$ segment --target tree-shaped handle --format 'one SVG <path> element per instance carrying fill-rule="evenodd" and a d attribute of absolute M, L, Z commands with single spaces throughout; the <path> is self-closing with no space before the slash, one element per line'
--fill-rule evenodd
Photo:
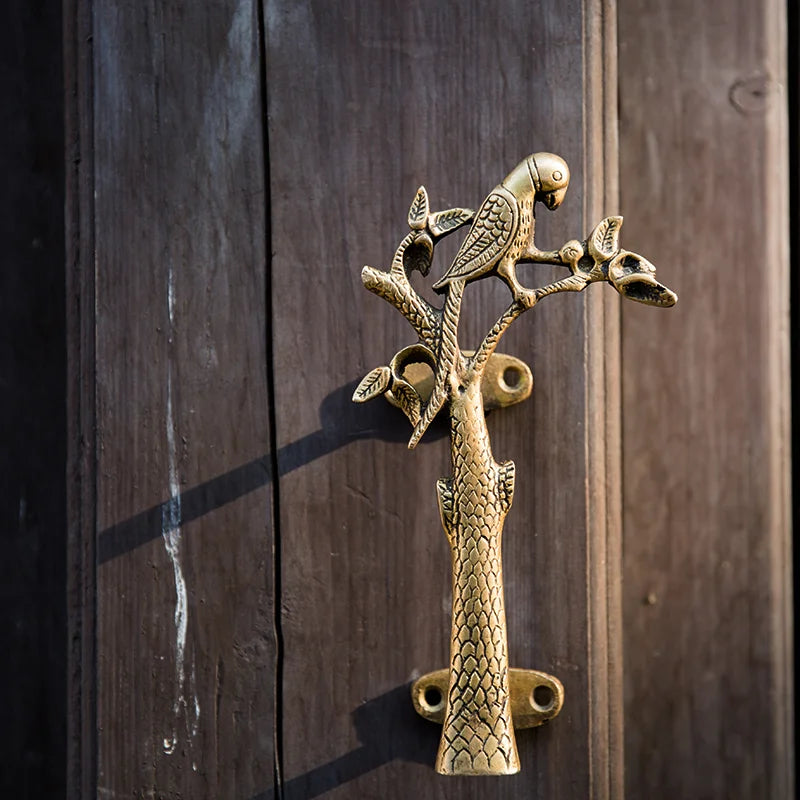
<path fill-rule="evenodd" d="M 372 369 L 357 387 L 352 400 L 360 403 L 389 392 L 414 427 L 409 446 L 414 447 L 442 406 L 449 410 L 452 474 L 436 483 L 441 519 L 451 549 L 453 598 L 450 667 L 419 678 L 411 690 L 417 712 L 444 725 L 435 769 L 445 775 L 506 775 L 520 770 L 514 728 L 535 726 L 557 715 L 563 702 L 563 687 L 557 678 L 536 671 L 509 669 L 501 555 L 502 528 L 514 496 L 515 464 L 494 461 L 485 420 L 482 384 L 499 341 L 513 321 L 544 298 L 565 291 L 581 291 L 593 282 L 607 281 L 624 297 L 664 308 L 675 304 L 677 296 L 655 279 L 655 268 L 643 257 L 620 247 L 621 216 L 604 218 L 584 241 L 570 240 L 557 251 L 541 251 L 534 243 L 535 206 L 538 202 L 553 211 L 561 204 L 569 183 L 569 170 L 564 160 L 550 153 L 537 153 L 523 160 L 488 196 L 476 213 L 460 207 L 431 213 L 427 191 L 420 187 L 408 213 L 409 232 L 401 241 L 388 272 L 365 266 L 361 274 L 364 286 L 396 307 L 414 328 L 419 342 L 398 352 L 389 365 Z M 473 281 L 492 276 L 505 280 L 513 298 L 474 352 L 461 351 L 457 341 L 464 288 Z M 428 275 L 437 241 L 469 223 L 473 223 L 450 268 L 434 286 L 446 296 L 442 308 L 433 306 L 413 289 L 408 276 L 414 269 Z M 528 290 L 517 280 L 516 267 L 522 263 L 545 263 L 566 267 L 570 274 L 541 288 Z M 424 397 L 403 369 L 410 356 L 430 367 L 435 377 L 428 397 Z"/>

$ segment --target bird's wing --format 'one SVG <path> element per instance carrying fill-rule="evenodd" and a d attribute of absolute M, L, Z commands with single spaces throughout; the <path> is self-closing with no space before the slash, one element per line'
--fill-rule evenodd
<path fill-rule="evenodd" d="M 478 276 L 489 270 L 503 254 L 512 240 L 517 224 L 517 212 L 516 201 L 513 197 L 495 190 L 484 201 L 469 231 L 450 268 L 433 288 L 438 288 L 455 279 L 464 279 Z"/>

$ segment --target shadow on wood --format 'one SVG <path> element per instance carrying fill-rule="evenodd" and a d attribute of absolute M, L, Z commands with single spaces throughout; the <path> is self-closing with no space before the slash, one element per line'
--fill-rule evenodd
<path fill-rule="evenodd" d="M 394 760 L 400 760 L 428 765 L 432 768 L 440 734 L 440 727 L 425 721 L 414 712 L 410 697 L 410 683 L 406 683 L 364 703 L 351 714 L 361 746 L 328 763 L 289 780 L 283 785 L 283 796 L 288 800 L 298 800 L 317 797 Z M 251 800 L 272 800 L 276 792 L 272 789 L 254 796 Z"/>
<path fill-rule="evenodd" d="M 179 503 L 181 525 L 194 520 L 271 482 L 271 456 L 267 454 L 184 491 L 177 500 L 173 498 L 150 508 L 101 532 L 98 545 L 98 562 L 103 564 L 155 539 L 170 531 L 175 517 L 170 511 L 174 503 Z M 350 399 L 359 381 L 353 380 L 331 392 L 321 403 L 319 413 L 321 428 L 279 449 L 277 455 L 279 477 L 287 474 L 354 441 L 372 439 L 406 444 L 410 431 L 400 411 L 383 402 L 370 403 L 362 407 L 355 407 Z M 445 424 L 437 420 L 423 444 L 433 442 L 448 434 Z"/>

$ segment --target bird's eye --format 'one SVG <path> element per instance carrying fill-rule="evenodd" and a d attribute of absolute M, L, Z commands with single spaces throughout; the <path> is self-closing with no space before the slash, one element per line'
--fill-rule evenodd
<path fill-rule="evenodd" d="M 554 171 L 552 176 L 554 181 L 558 182 L 562 180 L 563 176 L 563 175 L 560 171 L 556 170 L 557 171 Z"/>

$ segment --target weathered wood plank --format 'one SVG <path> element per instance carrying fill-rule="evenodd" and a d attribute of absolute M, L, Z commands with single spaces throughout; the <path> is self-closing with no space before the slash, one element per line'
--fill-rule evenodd
<path fill-rule="evenodd" d="M 601 100 L 603 82 L 613 77 L 613 6 L 592 2 L 498 3 L 489 10 L 477 3 L 294 3 L 272 0 L 266 3 L 277 427 L 278 451 L 302 450 L 301 465 L 281 478 L 280 537 L 284 658 L 282 692 L 282 765 L 286 797 L 486 797 L 487 781 L 438 778 L 432 770 L 439 730 L 413 717 L 406 685 L 415 675 L 447 664 L 450 599 L 448 552 L 436 509 L 434 482 L 449 469 L 445 440 L 432 437 L 411 454 L 404 448 L 408 432 L 399 414 L 381 405 L 353 408 L 349 399 L 355 382 L 414 338 L 399 315 L 363 289 L 358 278 L 361 265 L 386 266 L 403 232 L 409 201 L 424 180 L 435 208 L 476 204 L 520 158 L 537 149 L 552 149 L 567 158 L 575 177 L 565 204 L 554 217 L 541 212 L 537 239 L 547 247 L 588 232 L 615 187 L 605 183 L 603 161 L 614 148 L 613 84 Z M 604 383 L 614 384 L 615 311 L 598 285 L 584 295 L 561 297 L 536 309 L 509 334 L 503 348 L 533 364 L 536 384 L 531 402 L 497 415 L 490 422 L 495 455 L 517 461 L 517 491 L 503 542 L 511 664 L 546 669 L 562 678 L 568 695 L 563 713 L 551 726 L 519 735 L 522 774 L 490 783 L 492 796 L 568 798 L 620 796 L 622 774 L 618 678 L 618 542 L 611 536 L 619 504 L 606 496 L 606 485 L 616 492 L 614 443 L 615 395 Z M 464 343 L 475 342 L 506 298 L 506 288 L 493 281 L 467 291 Z M 440 274 L 457 244 L 433 268 Z"/>
<path fill-rule="evenodd" d="M 624 546 L 626 707 L 626 781 L 630 797 L 793 798 L 793 757 L 789 495 L 788 231 L 784 3 L 776 1 L 707 3 L 620 0 L 621 192 L 627 240 L 651 255 L 665 280 L 681 295 L 677 308 L 662 317 L 626 304 L 623 316 Z"/>
<path fill-rule="evenodd" d="M 231 0 L 212 4 L 171 2 L 93 2 L 94 220 L 96 282 L 97 520 L 103 558 L 97 581 L 98 779 L 100 796 L 248 797 L 273 786 L 273 686 L 275 654 L 272 572 L 271 490 L 267 474 L 255 483 L 243 465 L 258 465 L 269 452 L 265 293 L 265 207 L 258 12 L 255 2 Z M 194 502 L 192 515 L 184 519 L 182 493 Z M 124 529 L 131 537 L 107 544 L 109 535 Z M 148 529 L 136 532 L 124 527 L 131 518 Z M 160 508 L 155 531 L 147 509 Z"/>
<path fill-rule="evenodd" d="M 96 644 L 96 453 L 95 332 L 93 63 L 91 2 L 83 0 L 64 0 L 65 192 L 67 383 L 66 449 L 68 656 L 67 794 L 78 798 L 97 795 Z"/>

